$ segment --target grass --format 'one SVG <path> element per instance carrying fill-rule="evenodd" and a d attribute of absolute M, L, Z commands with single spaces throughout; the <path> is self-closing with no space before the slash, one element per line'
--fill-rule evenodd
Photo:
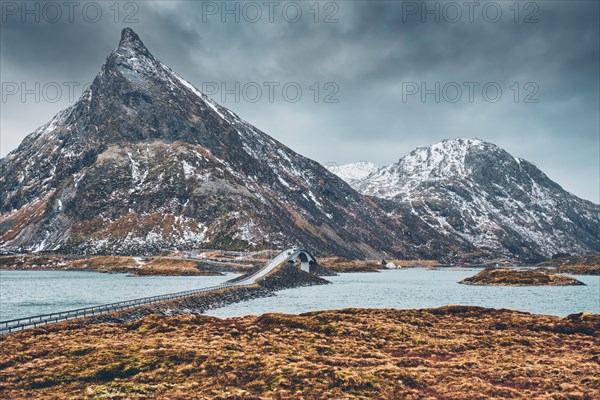
<path fill-rule="evenodd" d="M 520 270 L 500 268 L 498 269 L 486 269 L 481 271 L 475 275 L 464 279 L 460 283 L 464 284 L 475 285 L 506 286 L 560 286 L 585 285 L 576 279 L 566 276 L 552 273 L 548 270 L 544 268 Z"/>
<path fill-rule="evenodd" d="M 353 260 L 336 257 L 329 258 L 322 258 L 318 260 L 319 264 L 336 272 L 375 272 L 385 267 L 385 266 L 381 264 L 381 260 Z"/>
<path fill-rule="evenodd" d="M 115 398 L 174 399 L 451 399 L 456 400 L 499 399 L 595 399 L 600 397 L 599 315 L 581 314 L 563 318 L 475 307 L 449 306 L 437 309 L 409 310 L 352 309 L 314 312 L 298 315 L 270 314 L 222 320 L 209 316 L 151 317 L 125 325 L 80 325 L 74 322 L 36 329 L 0 337 L 0 397 L 7 399 L 35 398 L 40 399 L 68 398 L 85 399 Z"/>
<path fill-rule="evenodd" d="M 21 255 L 17 256 L 0 256 L 0 269 L 41 270 L 47 269 L 54 270 L 78 270 L 120 273 L 127 273 L 138 276 L 151 275 L 171 276 L 206 275 L 219 275 L 219 273 L 211 270 L 202 269 L 196 261 L 159 257 L 148 257 L 139 262 L 132 257 L 124 256 L 97 256 L 74 259 L 57 256 Z"/>
<path fill-rule="evenodd" d="M 385 264 L 392 261 L 394 264 L 403 268 L 424 267 L 434 267 L 439 265 L 438 261 L 430 260 L 386 260 L 382 265 L 382 260 L 366 260 L 348 259 L 337 257 L 331 257 L 327 258 L 321 258 L 318 260 L 320 265 L 324 266 L 338 272 L 375 272 L 382 269 L 385 269 Z"/>
<path fill-rule="evenodd" d="M 538 264 L 538 266 L 545 267 L 551 267 L 555 268 L 557 272 L 579 275 L 600 275 L 600 255 L 596 255 L 590 254 L 591 255 L 577 256 L 570 256 L 549 260 Z"/>

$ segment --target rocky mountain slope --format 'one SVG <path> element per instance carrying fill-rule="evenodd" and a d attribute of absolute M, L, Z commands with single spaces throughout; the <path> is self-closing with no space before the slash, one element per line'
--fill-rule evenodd
<path fill-rule="evenodd" d="M 551 180 L 533 164 L 525 160 L 516 158 L 497 146 L 477 139 L 455 139 L 443 141 L 426 148 L 418 148 L 392 165 L 381 168 L 359 181 L 349 180 L 355 188 L 363 194 L 382 199 L 391 214 L 403 215 L 407 212 L 419 217 L 435 230 L 460 237 L 479 249 L 487 249 L 493 254 L 528 258 L 547 257 L 563 252 L 581 254 L 590 251 L 600 252 L 600 206 L 572 195 Z"/>
<path fill-rule="evenodd" d="M 449 243 L 447 238 L 411 216 L 400 222 L 388 217 L 375 203 L 356 192 L 342 180 L 317 163 L 294 152 L 210 99 L 154 57 L 131 29 L 124 29 L 117 49 L 111 53 L 90 87 L 74 105 L 56 115 L 51 121 L 28 136 L 19 147 L 0 161 L 0 251 L 60 251 L 83 254 L 136 254 L 202 247 L 241 249 L 300 244 L 322 254 L 380 257 L 384 252 L 400 257 L 428 256 L 429 248 L 438 249 Z M 415 233 L 411 238 L 402 234 L 409 230 Z"/>

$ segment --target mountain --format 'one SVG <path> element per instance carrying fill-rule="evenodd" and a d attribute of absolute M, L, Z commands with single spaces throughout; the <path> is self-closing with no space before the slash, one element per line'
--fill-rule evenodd
<path fill-rule="evenodd" d="M 341 178 L 352 186 L 362 181 L 370 174 L 380 169 L 380 166 L 373 163 L 364 161 L 359 161 L 361 162 L 352 163 L 339 166 L 337 165 L 326 165 L 327 169 Z"/>
<path fill-rule="evenodd" d="M 381 168 L 366 162 L 327 169 L 291 150 L 209 98 L 151 55 L 134 31 L 124 29 L 117 49 L 111 53 L 90 87 L 78 101 L 24 139 L 19 147 L 0 160 L 0 251 L 58 251 L 77 254 L 147 254 L 179 249 L 209 248 L 240 249 L 272 248 L 292 244 L 303 245 L 318 253 L 351 257 L 448 258 L 465 253 L 530 257 L 549 256 L 559 252 L 580 253 L 600 250 L 600 206 L 570 195 L 529 162 L 515 158 L 496 146 L 477 140 L 455 139 L 413 151 L 394 165 Z"/>
<path fill-rule="evenodd" d="M 378 169 L 359 181 L 351 180 L 353 186 L 363 194 L 393 202 L 392 212 L 415 214 L 435 230 L 460 237 L 477 248 L 489 250 L 492 254 L 530 258 L 547 257 L 563 252 L 579 254 L 591 251 L 600 252 L 600 206 L 570 194 L 550 179 L 532 163 L 512 156 L 504 150 L 493 144 L 476 139 L 454 139 L 443 141 L 426 148 L 418 148 L 392 165 Z"/>
<path fill-rule="evenodd" d="M 401 220 L 391 218 L 374 202 L 358 193 L 342 180 L 316 162 L 301 156 L 216 103 L 155 58 L 131 29 L 124 29 L 117 49 L 110 54 L 90 87 L 74 105 L 60 112 L 49 122 L 25 138 L 20 146 L 0 161 L 0 251 L 59 251 L 78 254 L 130 254 L 153 253 L 175 249 L 211 248 L 244 249 L 300 244 L 319 253 L 358 257 L 379 257 L 385 254 L 401 257 L 429 256 L 428 245 L 434 243 L 436 249 L 451 242 L 411 215 Z M 412 238 L 402 234 L 411 230 Z"/>

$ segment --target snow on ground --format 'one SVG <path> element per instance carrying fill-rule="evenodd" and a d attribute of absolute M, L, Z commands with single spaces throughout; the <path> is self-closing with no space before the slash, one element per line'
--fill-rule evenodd
<path fill-rule="evenodd" d="M 380 169 L 379 165 L 369 162 L 363 161 L 359 162 L 341 165 L 329 165 L 325 167 L 330 171 L 335 174 L 342 179 L 352 185 L 351 181 L 352 182 L 359 181 L 364 179 L 372 173 Z"/>

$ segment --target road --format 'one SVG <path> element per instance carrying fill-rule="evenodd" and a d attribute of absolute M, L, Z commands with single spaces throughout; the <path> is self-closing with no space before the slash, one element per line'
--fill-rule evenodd
<path fill-rule="evenodd" d="M 242 280 L 236 282 L 236 284 L 241 286 L 254 284 L 259 280 L 268 274 L 281 264 L 291 258 L 297 254 L 301 251 L 299 248 L 290 248 L 280 253 L 274 258 L 264 267 L 259 270 L 253 274 Z"/>

